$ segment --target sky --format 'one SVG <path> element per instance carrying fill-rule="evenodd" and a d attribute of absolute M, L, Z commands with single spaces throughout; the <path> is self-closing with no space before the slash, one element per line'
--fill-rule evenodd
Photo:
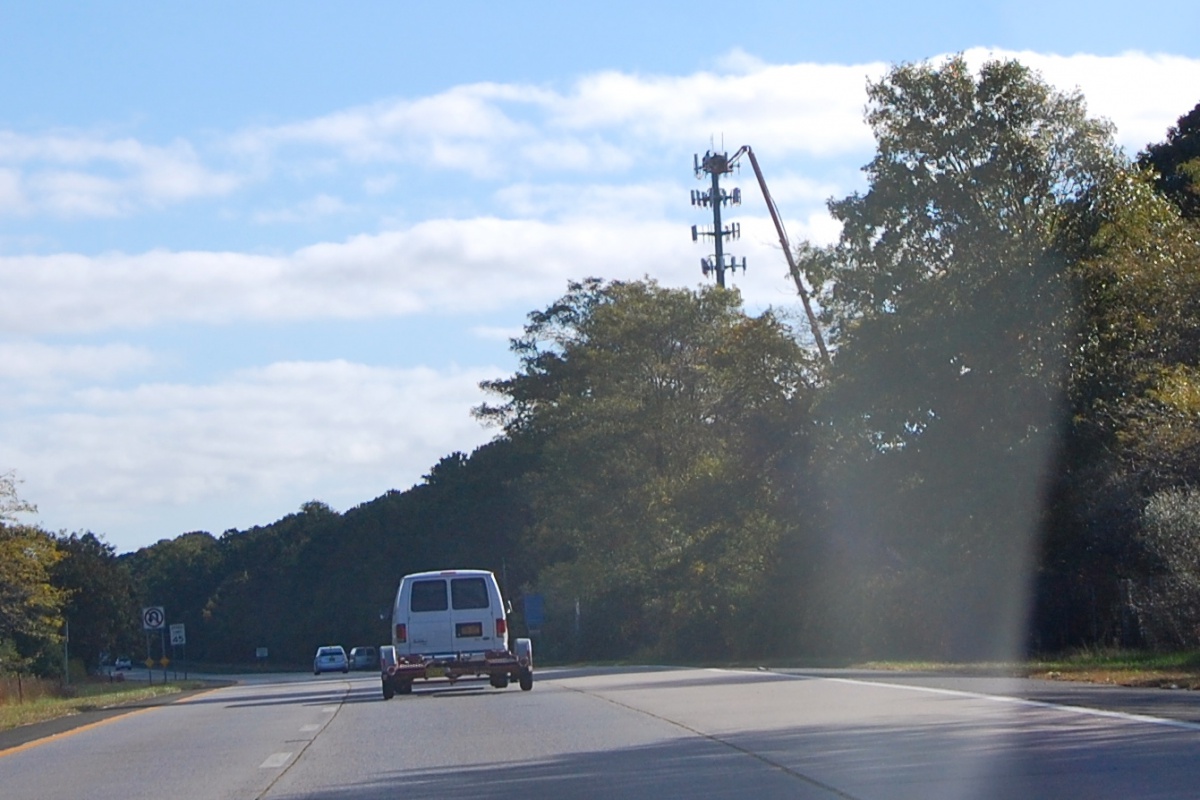
<path fill-rule="evenodd" d="M 837 238 L 824 204 L 866 187 L 861 168 L 875 152 L 862 116 L 866 85 L 896 63 L 941 59 L 962 51 L 973 65 L 990 58 L 1019 58 L 1061 91 L 1081 90 L 1092 115 L 1110 119 L 1128 155 L 1157 140 L 1200 100 L 1200 4 L 1170 0 L 1142 8 L 1126 2 L 741 2 L 737 3 L 387 2 L 19 2 L 0 0 L 0 473 L 15 473 L 21 497 L 38 508 L 21 520 L 63 533 L 92 531 L 123 553 L 192 531 L 221 532 L 266 525 L 317 499 L 341 511 L 415 484 L 445 455 L 469 452 L 497 435 L 469 413 L 487 399 L 477 385 L 517 371 L 508 340 L 577 279 L 654 279 L 664 286 L 695 288 L 707 283 L 689 227 L 712 219 L 691 204 L 693 154 L 752 146 L 793 241 Z M 801 324 L 802 312 L 752 171 L 725 180 L 743 190 L 743 203 L 723 215 L 741 226 L 741 240 L 726 245 L 748 268 L 729 277 L 752 314 L 770 307 Z"/>

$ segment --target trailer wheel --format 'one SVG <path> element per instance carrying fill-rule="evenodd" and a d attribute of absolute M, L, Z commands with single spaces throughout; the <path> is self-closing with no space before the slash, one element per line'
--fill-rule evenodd
<path fill-rule="evenodd" d="M 413 685 L 413 681 L 409 680 L 400 682 L 397 688 L 397 692 L 400 694 L 407 695 L 412 693 Z"/>
<path fill-rule="evenodd" d="M 388 678 L 384 677 L 382 680 L 382 689 L 383 699 L 386 701 L 391 699 L 395 694 L 395 688 Z"/>
<path fill-rule="evenodd" d="M 491 686 L 497 689 L 505 689 L 508 685 L 509 681 L 509 677 L 507 673 L 491 674 L 490 681 Z"/>
<path fill-rule="evenodd" d="M 519 684 L 522 691 L 528 691 L 532 689 L 533 685 L 533 673 L 531 669 L 527 668 L 523 668 L 520 673 L 519 678 Z"/>

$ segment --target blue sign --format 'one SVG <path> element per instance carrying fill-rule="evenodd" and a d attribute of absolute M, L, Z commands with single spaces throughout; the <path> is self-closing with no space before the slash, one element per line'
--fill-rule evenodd
<path fill-rule="evenodd" d="M 543 596 L 539 594 L 533 594 L 524 596 L 524 612 L 526 624 L 531 630 L 540 628 L 544 621 L 544 603 Z"/>

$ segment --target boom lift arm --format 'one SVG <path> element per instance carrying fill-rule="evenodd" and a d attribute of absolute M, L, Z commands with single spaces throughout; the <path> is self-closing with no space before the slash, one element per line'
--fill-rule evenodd
<path fill-rule="evenodd" d="M 826 365 L 830 364 L 830 357 L 823 339 L 817 319 L 811 305 L 810 296 L 794 258 L 790 244 L 777 208 L 768 188 L 764 177 L 755 155 L 750 146 L 744 145 L 729 160 L 731 166 L 743 153 L 748 156 L 767 206 L 775 226 L 789 269 L 801 299 L 817 346 L 822 358 Z"/>

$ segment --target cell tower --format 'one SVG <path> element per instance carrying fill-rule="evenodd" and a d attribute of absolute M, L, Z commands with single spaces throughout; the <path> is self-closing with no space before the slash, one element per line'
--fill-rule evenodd
<path fill-rule="evenodd" d="M 747 269 L 744 256 L 739 264 L 736 257 L 724 255 L 724 242 L 727 237 L 734 240 L 740 238 L 740 223 L 733 223 L 727 227 L 722 227 L 721 210 L 725 204 L 740 205 L 742 192 L 737 187 L 728 193 L 720 187 L 720 176 L 733 172 L 733 165 L 727 153 L 707 151 L 702 160 L 698 155 L 694 155 L 694 171 L 697 179 L 702 179 L 705 174 L 711 176 L 711 188 L 706 191 L 693 190 L 691 194 L 692 206 L 712 207 L 713 217 L 712 230 L 702 229 L 692 225 L 692 241 L 697 241 L 702 237 L 713 237 L 715 244 L 715 253 L 701 259 L 702 272 L 706 276 L 715 272 L 718 286 L 725 288 L 725 270 Z"/>

